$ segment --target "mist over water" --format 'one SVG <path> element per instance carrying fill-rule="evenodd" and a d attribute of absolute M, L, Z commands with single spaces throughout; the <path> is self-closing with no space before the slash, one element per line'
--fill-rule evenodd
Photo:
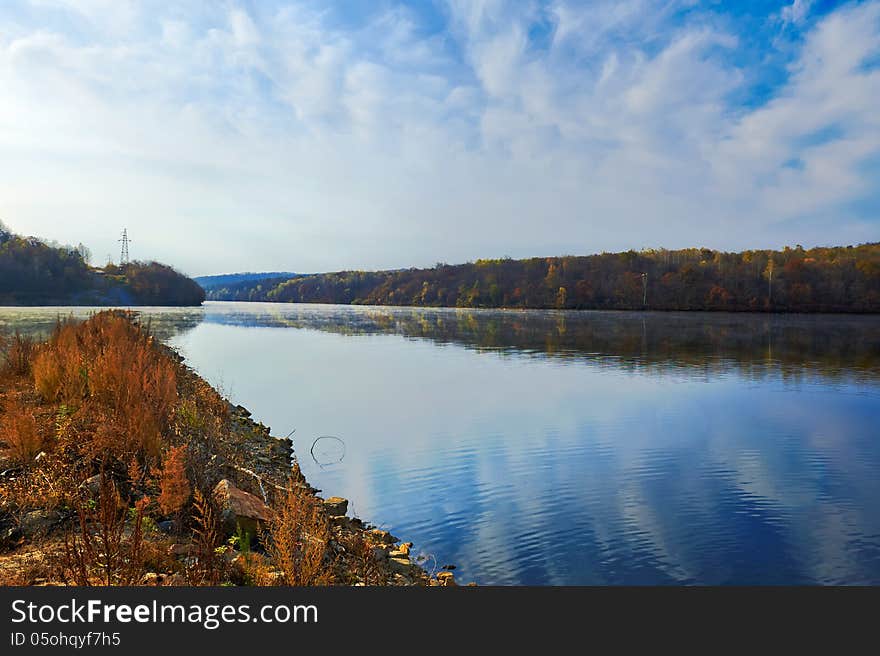
<path fill-rule="evenodd" d="M 307 478 L 328 495 L 347 496 L 355 514 L 415 543 L 415 551 L 428 555 L 428 567 L 455 563 L 457 579 L 485 584 L 880 583 L 880 317 L 467 310 L 210 303 L 200 310 L 143 309 L 156 333 L 180 350 L 194 368 L 281 437 L 294 429 L 294 446 Z M 0 326 L 43 331 L 69 309 L 0 309 Z"/>

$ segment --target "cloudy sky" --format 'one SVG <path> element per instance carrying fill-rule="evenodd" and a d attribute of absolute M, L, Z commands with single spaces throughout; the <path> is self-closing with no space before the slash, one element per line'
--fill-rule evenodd
<path fill-rule="evenodd" d="M 17 232 L 90 246 L 98 263 L 118 254 L 118 233 L 126 226 L 133 238 L 132 257 L 166 261 L 193 275 L 246 270 L 322 271 L 349 268 L 398 268 L 487 257 L 577 254 L 632 248 L 702 246 L 725 249 L 852 243 L 880 240 L 880 2 L 571 0 L 342 0 L 264 1 L 4 0 L 0 5 L 0 219 Z"/>

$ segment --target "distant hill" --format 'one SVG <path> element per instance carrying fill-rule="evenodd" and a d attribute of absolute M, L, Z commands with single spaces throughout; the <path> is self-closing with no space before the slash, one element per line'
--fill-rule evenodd
<path fill-rule="evenodd" d="M 303 276 L 281 281 L 239 282 L 233 294 L 214 293 L 213 298 L 224 300 L 417 306 L 532 308 L 572 309 L 777 311 L 800 312 L 880 312 L 880 243 L 859 246 L 754 250 L 733 253 L 701 248 L 677 250 L 656 249 L 584 256 L 484 260 L 458 265 L 439 264 L 433 268 L 386 271 L 347 271 Z"/>
<path fill-rule="evenodd" d="M 290 272 L 266 272 L 262 273 L 246 272 L 244 273 L 239 273 L 205 276 L 199 276 L 192 278 L 206 291 L 243 282 L 251 282 L 260 281 L 268 279 L 282 279 L 286 280 L 297 276 L 298 274 Z"/>
<path fill-rule="evenodd" d="M 305 275 L 289 272 L 267 272 L 265 273 L 241 273 L 221 275 L 196 277 L 194 280 L 205 290 L 207 300 L 247 301 L 255 300 L 262 295 L 264 290 L 271 289 L 284 282 Z"/>
<path fill-rule="evenodd" d="M 51 244 L 37 238 L 17 236 L 0 224 L 0 305 L 94 305 L 98 306 L 119 305 L 155 305 L 188 306 L 200 305 L 205 299 L 204 291 L 191 279 L 166 265 L 155 262 L 134 262 L 121 266 L 109 265 L 103 269 L 88 266 L 86 249 Z"/>

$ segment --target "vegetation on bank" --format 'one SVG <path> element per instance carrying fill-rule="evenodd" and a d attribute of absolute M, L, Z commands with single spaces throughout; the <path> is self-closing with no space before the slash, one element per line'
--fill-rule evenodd
<path fill-rule="evenodd" d="M 251 283 L 251 286 L 262 284 L 266 281 L 272 280 L 279 281 L 285 281 L 301 275 L 293 272 L 263 272 L 261 273 L 249 272 L 239 273 L 205 276 L 198 276 L 193 279 L 208 293 L 215 291 L 222 293 L 244 283 Z"/>
<path fill-rule="evenodd" d="M 461 265 L 438 264 L 434 268 L 374 272 L 352 271 L 303 276 L 272 285 L 239 286 L 229 295 L 212 294 L 215 300 L 235 300 L 415 306 L 538 308 L 568 309 L 777 311 L 798 312 L 880 312 L 880 243 L 852 247 L 786 248 L 782 251 L 756 250 L 732 253 L 703 249 L 630 251 L 589 256 L 483 260 Z"/>
<path fill-rule="evenodd" d="M 298 274 L 291 274 L 265 278 L 230 281 L 212 286 L 206 286 L 205 283 L 200 282 L 205 290 L 206 300 L 231 301 L 254 301 L 267 300 L 265 294 L 280 285 L 296 278 L 303 277 Z"/>
<path fill-rule="evenodd" d="M 82 585 L 189 585 L 426 584 L 431 581 L 421 568 L 398 556 L 409 548 L 393 546 L 397 538 L 345 516 L 346 501 L 319 499 L 292 463 L 289 442 L 269 437 L 268 429 L 251 421 L 243 409 L 235 408 L 156 340 L 128 313 L 106 311 L 83 322 L 61 321 L 47 341 L 39 344 L 19 334 L 0 337 L 0 584 L 56 583 Z"/>
<path fill-rule="evenodd" d="M 0 223 L 0 305 L 168 305 L 181 306 L 200 305 L 205 299 L 204 292 L 197 283 L 170 267 L 156 262 L 134 262 L 119 266 L 109 265 L 102 269 L 91 267 L 88 262 L 89 254 L 84 246 L 73 247 L 50 244 L 36 238 L 14 235 Z"/>

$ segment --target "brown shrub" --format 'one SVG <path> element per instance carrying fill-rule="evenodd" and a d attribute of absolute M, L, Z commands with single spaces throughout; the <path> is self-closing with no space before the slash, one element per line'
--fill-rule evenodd
<path fill-rule="evenodd" d="M 6 405 L 5 413 L 0 419 L 0 441 L 6 444 L 13 456 L 21 463 L 29 463 L 42 448 L 43 442 L 34 413 L 16 400 L 9 400 Z"/>
<path fill-rule="evenodd" d="M 126 531 L 126 520 L 130 512 L 109 476 L 102 473 L 100 490 L 96 504 L 77 504 L 78 528 L 65 535 L 63 556 L 58 569 L 62 580 L 69 581 L 81 586 L 100 585 L 133 585 L 139 581 L 144 571 L 144 559 L 143 519 L 149 499 L 145 498 L 138 502 L 131 511 L 131 524 Z"/>
<path fill-rule="evenodd" d="M 35 346 L 33 338 L 17 331 L 11 336 L 0 336 L 0 369 L 17 376 L 23 376 L 30 372 L 32 359 L 34 354 Z"/>
<path fill-rule="evenodd" d="M 217 585 L 225 579 L 229 569 L 227 561 L 223 557 L 224 552 L 223 537 L 217 511 L 210 497 L 205 496 L 197 489 L 194 493 L 193 516 L 194 529 L 193 534 L 193 541 L 196 548 L 196 563 L 187 571 L 187 580 L 194 585 Z"/>
<path fill-rule="evenodd" d="M 161 510 L 167 514 L 178 513 L 190 498 L 191 488 L 186 473 L 186 446 L 182 445 L 168 449 L 160 476 L 161 493 L 158 499 Z"/>
<path fill-rule="evenodd" d="M 305 489 L 290 482 L 288 489 L 275 508 L 275 514 L 269 523 L 266 550 L 273 563 L 281 571 L 281 577 L 275 581 L 279 584 L 295 586 L 330 585 L 334 578 L 334 569 L 327 557 L 330 532 L 327 520 L 318 500 Z"/>
<path fill-rule="evenodd" d="M 59 322 L 49 340 L 39 350 L 33 361 L 34 387 L 46 401 L 62 403 L 73 411 L 83 410 L 82 414 L 97 420 L 98 424 L 87 444 L 89 455 L 96 457 L 111 455 L 126 461 L 133 455 L 156 462 L 160 454 L 164 435 L 170 428 L 178 398 L 175 363 L 161 353 L 146 330 L 133 321 L 130 314 L 108 311 L 97 314 L 84 323 Z"/>

